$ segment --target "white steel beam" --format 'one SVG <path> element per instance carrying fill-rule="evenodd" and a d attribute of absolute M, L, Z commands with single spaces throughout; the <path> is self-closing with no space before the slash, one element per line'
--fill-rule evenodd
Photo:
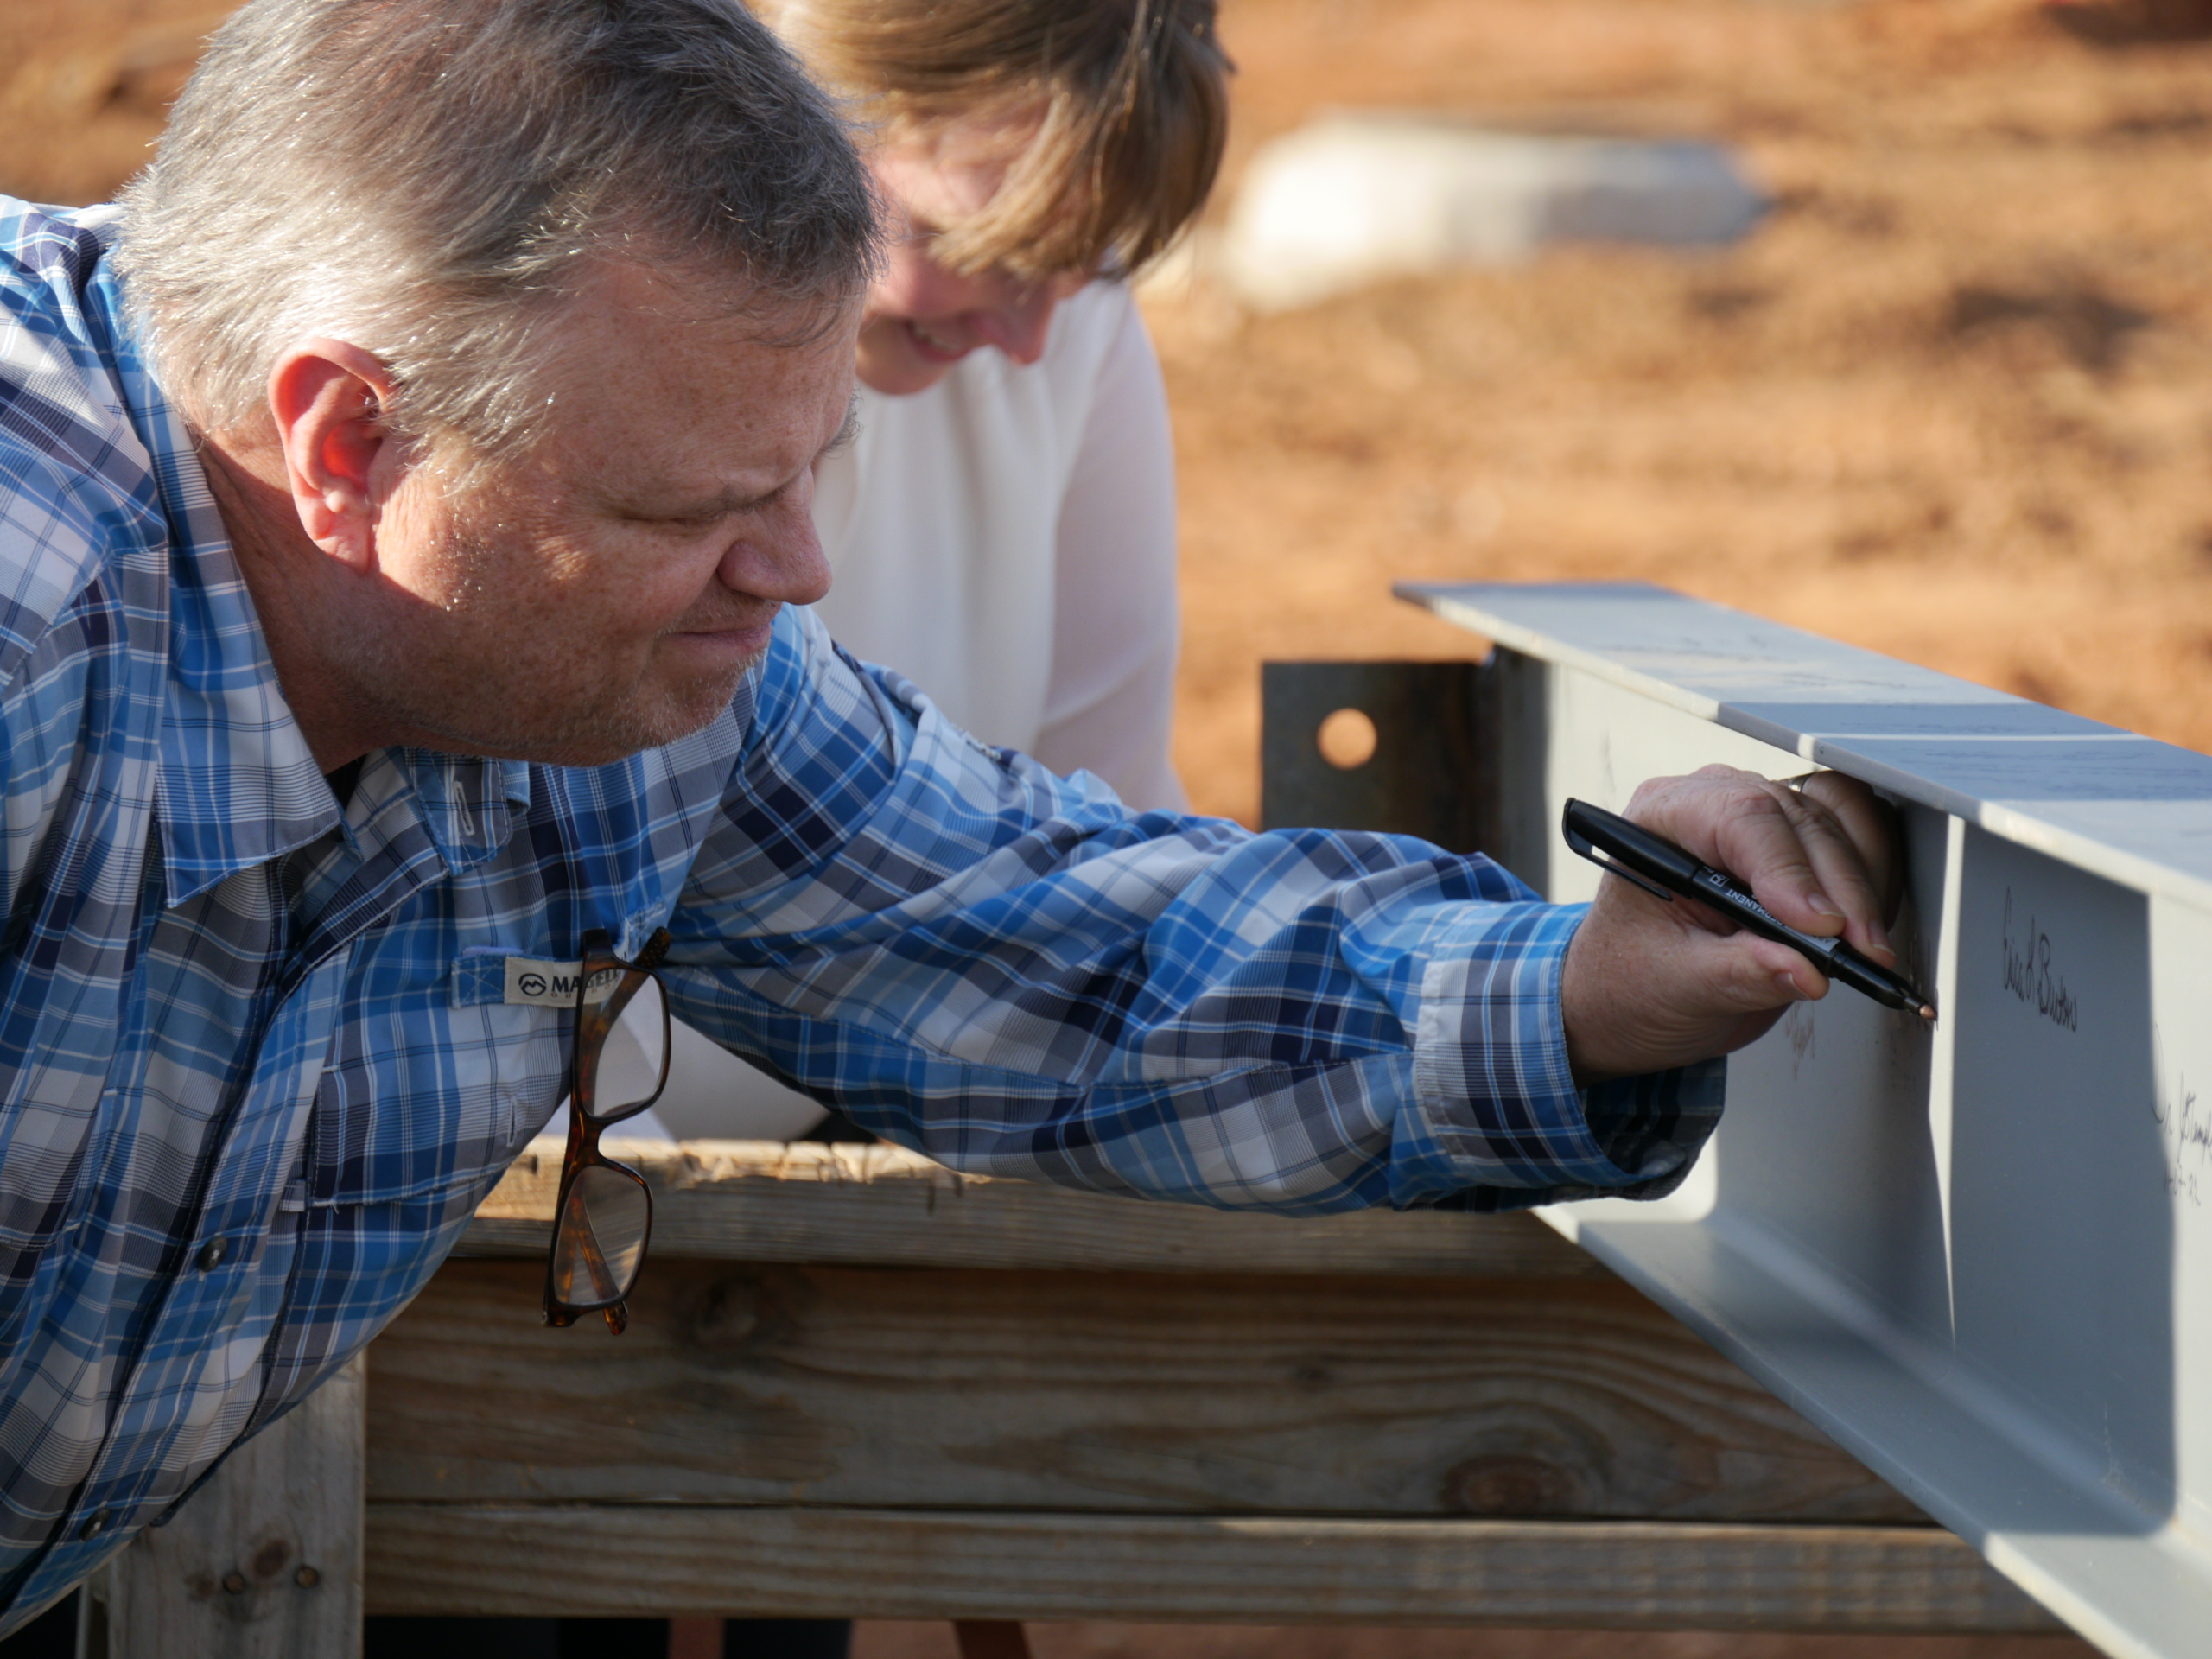
<path fill-rule="evenodd" d="M 1726 1120 L 1691 1181 L 1665 1201 L 1563 1205 L 1545 1217 L 1689 1323 L 2101 1648 L 2129 1659 L 2177 1659 L 2212 1650 L 2212 759 L 1659 588 L 1639 585 L 1406 586 L 1402 594 L 1545 666 L 1540 776 L 1517 779 L 1553 824 L 1569 795 L 1618 809 L 1641 779 L 1720 760 L 1783 777 L 1820 764 L 1871 781 L 1905 808 L 1912 893 L 1897 944 L 1942 1012 L 1934 1027 L 1837 988 L 1730 1061 Z M 1557 855 L 1523 873 L 1555 899 L 1587 898 L 1598 872 Z"/>

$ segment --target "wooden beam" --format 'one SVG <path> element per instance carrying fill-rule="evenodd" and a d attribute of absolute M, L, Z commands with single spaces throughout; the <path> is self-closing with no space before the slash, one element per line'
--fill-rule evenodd
<path fill-rule="evenodd" d="M 165 1527 L 147 1529 L 88 1582 L 80 1626 L 81 1659 L 346 1659 L 362 1652 L 364 1368 L 357 1358 L 284 1417 L 238 1449 Z"/>
<path fill-rule="evenodd" d="M 671 1506 L 493 1507 L 372 1503 L 369 1522 L 369 1611 L 387 1614 L 745 1615 L 881 1618 L 1115 1619 L 1847 1631 L 2053 1631 L 2062 1627 L 1954 1536 L 1934 1528 L 1780 1527 L 1044 1513 L 1020 1515 L 871 1509 Z"/>
<path fill-rule="evenodd" d="M 671 1501 L 1008 1509 L 1868 1522 L 1923 1519 L 1913 1507 L 1677 1323 L 1618 1281 L 1164 1275 L 772 1268 L 650 1260 L 623 1338 L 593 1322 L 560 1332 L 538 1323 L 542 1271 L 535 1262 L 450 1262 L 372 1347 L 369 1422 L 372 1501 Z"/>
<path fill-rule="evenodd" d="M 919 1155 L 892 1146 L 724 1141 L 609 1143 L 608 1150 L 639 1168 L 654 1190 L 654 1255 L 797 1262 L 1159 1272 L 1337 1273 L 1611 1278 L 1610 1273 L 1529 1216 L 1382 1211 L 1306 1219 L 1150 1202 L 1021 1182 L 960 1176 Z M 547 1249 L 562 1154 L 558 1141 L 539 1140 L 523 1154 L 480 1210 L 459 1255 L 542 1256 Z"/>

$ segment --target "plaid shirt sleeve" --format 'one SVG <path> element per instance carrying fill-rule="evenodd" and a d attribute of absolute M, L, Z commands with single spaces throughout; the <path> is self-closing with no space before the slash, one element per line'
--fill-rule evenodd
<path fill-rule="evenodd" d="M 963 1170 L 1211 1205 L 1318 1213 L 1386 1203 L 1495 1208 L 1595 1193 L 1654 1196 L 1677 1183 L 1719 1117 L 1720 1063 L 1579 1094 L 1567 1071 L 1558 976 L 1581 907 L 1547 906 L 1497 864 L 1395 836 L 1312 830 L 1255 834 L 1224 821 L 1131 812 L 1087 773 L 1065 779 L 954 728 L 912 685 L 839 652 L 810 619 L 792 620 L 764 678 L 752 732 L 672 921 L 671 988 L 679 1014 L 875 1131 Z"/>

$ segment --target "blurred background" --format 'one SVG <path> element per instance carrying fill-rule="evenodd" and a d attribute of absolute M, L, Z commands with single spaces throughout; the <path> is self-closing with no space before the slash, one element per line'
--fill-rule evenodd
<path fill-rule="evenodd" d="M 2212 3 L 2175 0 L 1225 0 L 1222 33 L 1240 68 L 1230 165 L 1203 234 L 1141 290 L 1170 384 L 1180 462 L 1185 629 L 1176 754 L 1199 809 L 1250 819 L 1257 806 L 1258 671 L 1264 658 L 1469 655 L 1471 640 L 1389 597 L 1395 579 L 1649 579 L 2196 748 L 2212 747 Z M 1238 262 L 1257 158 L 1285 136 L 1347 111 L 1447 134 L 1700 142 L 1756 205 L 1732 240 L 1515 237 L 1413 258 L 1294 302 L 1258 289 Z M 199 0 L 0 0 L 0 190 L 52 202 L 100 200 L 142 162 L 220 7 Z M 1068 1625 L 1034 1632 L 1046 1659 L 1270 1653 L 1289 1659 L 1641 1655 L 1653 1659 L 1974 1659 L 2089 1653 L 2068 1639 L 1931 1642 L 1425 1632 L 1192 1632 Z M 952 1650 L 944 1625 L 863 1629 L 860 1659 L 921 1659 Z"/>
<path fill-rule="evenodd" d="M 1148 309 L 1166 365 L 1181 455 L 1186 626 L 1178 758 L 1202 806 L 1244 816 L 1255 804 L 1256 658 L 1465 653 L 1464 638 L 1386 598 L 1392 579 L 1646 578 L 2198 749 L 2212 745 L 2212 8 L 2173 3 L 2054 6 L 2027 0 L 1228 0 L 1224 34 L 1242 67 L 1226 206 L 1255 148 L 1330 106 L 1419 108 L 1508 129 L 1700 137 L 1726 145 L 1770 205 L 1748 238 L 1707 251 L 1560 245 L 1521 264 L 1393 280 L 1299 310 L 1259 315 L 1202 283 L 1154 285 Z"/>
<path fill-rule="evenodd" d="M 1749 234 L 1718 248 L 1560 241 L 1512 260 L 1391 276 L 1287 309 L 1249 299 L 1206 241 L 1143 287 L 1174 405 L 1181 480 L 1186 622 L 1177 756 L 1200 809 L 1249 818 L 1257 807 L 1257 663 L 1267 657 L 1465 656 L 1468 638 L 1389 599 L 1392 580 L 1643 577 L 2198 748 L 2212 740 L 2212 3 L 2190 0 L 1225 0 L 1222 32 L 1240 67 L 1231 155 L 1207 228 L 1221 238 L 1255 152 L 1332 111 L 1395 111 L 1493 132 L 1707 141 L 1764 202 Z M 219 7 L 198 0 L 0 0 L 0 190 L 62 203 L 101 200 L 141 162 Z"/>

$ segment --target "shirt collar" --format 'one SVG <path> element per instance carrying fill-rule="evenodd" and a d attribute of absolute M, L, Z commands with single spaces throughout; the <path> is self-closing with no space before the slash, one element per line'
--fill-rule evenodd
<path fill-rule="evenodd" d="M 158 785 L 167 900 L 172 905 L 195 896 L 234 874 L 311 843 L 337 828 L 351 846 L 354 835 L 285 698 L 248 591 L 189 434 L 124 330 L 111 276 L 104 267 L 99 284 L 113 320 L 119 373 L 131 423 L 149 454 L 168 531 L 170 561 L 168 660 Z M 531 801 L 531 769 L 527 763 L 408 751 L 395 757 L 416 796 L 415 807 L 448 869 L 457 871 L 482 861 L 505 845 Z"/>
<path fill-rule="evenodd" d="M 152 463 L 168 532 L 169 559 L 168 652 L 157 788 L 167 900 L 173 905 L 205 891 L 232 874 L 311 842 L 339 823 L 339 807 L 281 690 L 236 558 L 183 421 L 156 383 L 124 322 L 111 265 L 105 260 L 88 301 L 106 309 L 129 418 Z"/>
<path fill-rule="evenodd" d="M 416 811 L 448 868 L 457 873 L 488 858 L 503 848 L 527 813 L 532 798 L 531 768 L 527 762 L 454 755 L 422 750 L 405 751 L 402 763 L 414 786 Z"/>
<path fill-rule="evenodd" d="M 160 767 L 160 819 L 168 902 L 180 902 L 245 869 L 317 839 L 340 822 L 339 804 L 282 692 L 248 594 L 195 458 L 181 450 L 176 468 L 162 467 L 162 496 L 171 520 L 170 639 Z"/>

